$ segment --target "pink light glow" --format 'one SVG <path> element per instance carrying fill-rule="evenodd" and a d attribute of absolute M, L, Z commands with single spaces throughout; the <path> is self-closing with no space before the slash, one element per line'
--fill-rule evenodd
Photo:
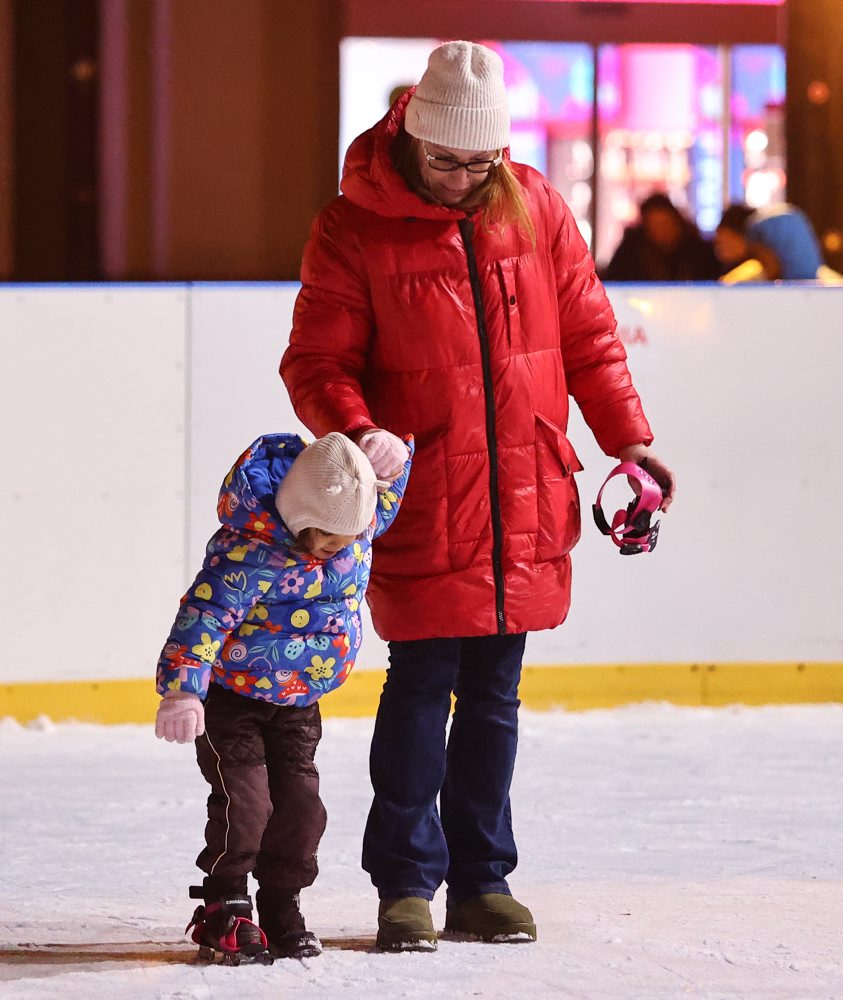
<path fill-rule="evenodd" d="M 731 6 L 737 5 L 744 6 L 750 5 L 765 6 L 783 6 L 787 0 L 539 0 L 539 2 L 572 2 L 587 3 L 591 2 L 598 3 L 643 3 L 647 4 L 662 3 L 699 5 L 704 4 L 710 5 Z"/>

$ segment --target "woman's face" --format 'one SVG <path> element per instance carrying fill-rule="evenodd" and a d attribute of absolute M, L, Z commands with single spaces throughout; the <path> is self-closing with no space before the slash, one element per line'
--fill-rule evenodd
<path fill-rule="evenodd" d="M 436 201 L 448 207 L 457 208 L 471 203 L 471 196 L 485 183 L 489 176 L 489 172 L 474 173 L 466 170 L 464 166 L 451 171 L 437 170 L 427 158 L 432 157 L 444 167 L 450 161 L 458 161 L 462 163 L 481 161 L 492 161 L 498 157 L 500 150 L 466 150 L 443 146 L 427 141 L 418 143 L 419 170 L 421 178 L 427 190 Z"/>

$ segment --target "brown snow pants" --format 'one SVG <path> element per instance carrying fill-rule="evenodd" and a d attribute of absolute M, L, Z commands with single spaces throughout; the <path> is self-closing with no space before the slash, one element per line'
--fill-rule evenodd
<path fill-rule="evenodd" d="M 205 705 L 205 734 L 196 740 L 197 759 L 203 775 L 212 788 L 207 803 L 206 846 L 197 859 L 197 865 L 221 886 L 244 886 L 248 872 L 252 872 L 262 888 L 296 890 L 312 884 L 318 872 L 317 848 L 326 826 L 326 812 L 319 795 L 319 776 L 313 759 L 321 734 L 321 720 L 318 702 L 305 708 L 281 706 L 244 696 L 212 683 Z"/>

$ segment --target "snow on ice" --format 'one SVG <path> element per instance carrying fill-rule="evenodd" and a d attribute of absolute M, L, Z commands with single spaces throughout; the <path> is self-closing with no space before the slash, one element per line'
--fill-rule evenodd
<path fill-rule="evenodd" d="M 310 926 L 330 945 L 316 960 L 276 962 L 273 967 L 197 967 L 186 964 L 195 951 L 180 935 L 193 909 L 186 887 L 201 875 L 194 866 L 204 827 L 205 787 L 189 749 L 156 741 L 150 727 L 0 723 L 0 830 L 3 858 L 0 879 L 0 994 L 7 1000 L 203 1000 L 303 998 L 559 997 L 574 1000 L 675 1000 L 681 998 L 768 1000 L 843 999 L 843 705 L 708 709 L 647 705 L 609 711 L 523 714 L 513 805 L 521 861 L 511 880 L 514 893 L 534 910 L 540 936 L 537 944 L 500 946 L 443 941 L 436 954 L 380 955 L 369 950 L 375 929 L 377 898 L 359 864 L 361 837 L 369 802 L 367 755 L 372 719 L 328 719 L 318 758 L 330 823 L 320 851 L 321 875 L 301 899 Z M 444 923 L 444 892 L 433 903 L 438 927 Z"/>

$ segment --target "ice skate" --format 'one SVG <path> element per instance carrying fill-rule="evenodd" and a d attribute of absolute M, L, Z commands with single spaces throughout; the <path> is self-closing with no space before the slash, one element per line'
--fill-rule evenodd
<path fill-rule="evenodd" d="M 248 895 L 240 893 L 225 894 L 209 902 L 202 887 L 191 886 L 190 891 L 191 898 L 206 898 L 205 904 L 197 907 L 185 931 L 192 931 L 191 938 L 199 947 L 197 961 L 201 964 L 219 962 L 235 966 L 247 961 L 270 964 L 273 960 L 267 949 L 267 939 L 262 929 L 252 921 L 252 902 Z"/>

